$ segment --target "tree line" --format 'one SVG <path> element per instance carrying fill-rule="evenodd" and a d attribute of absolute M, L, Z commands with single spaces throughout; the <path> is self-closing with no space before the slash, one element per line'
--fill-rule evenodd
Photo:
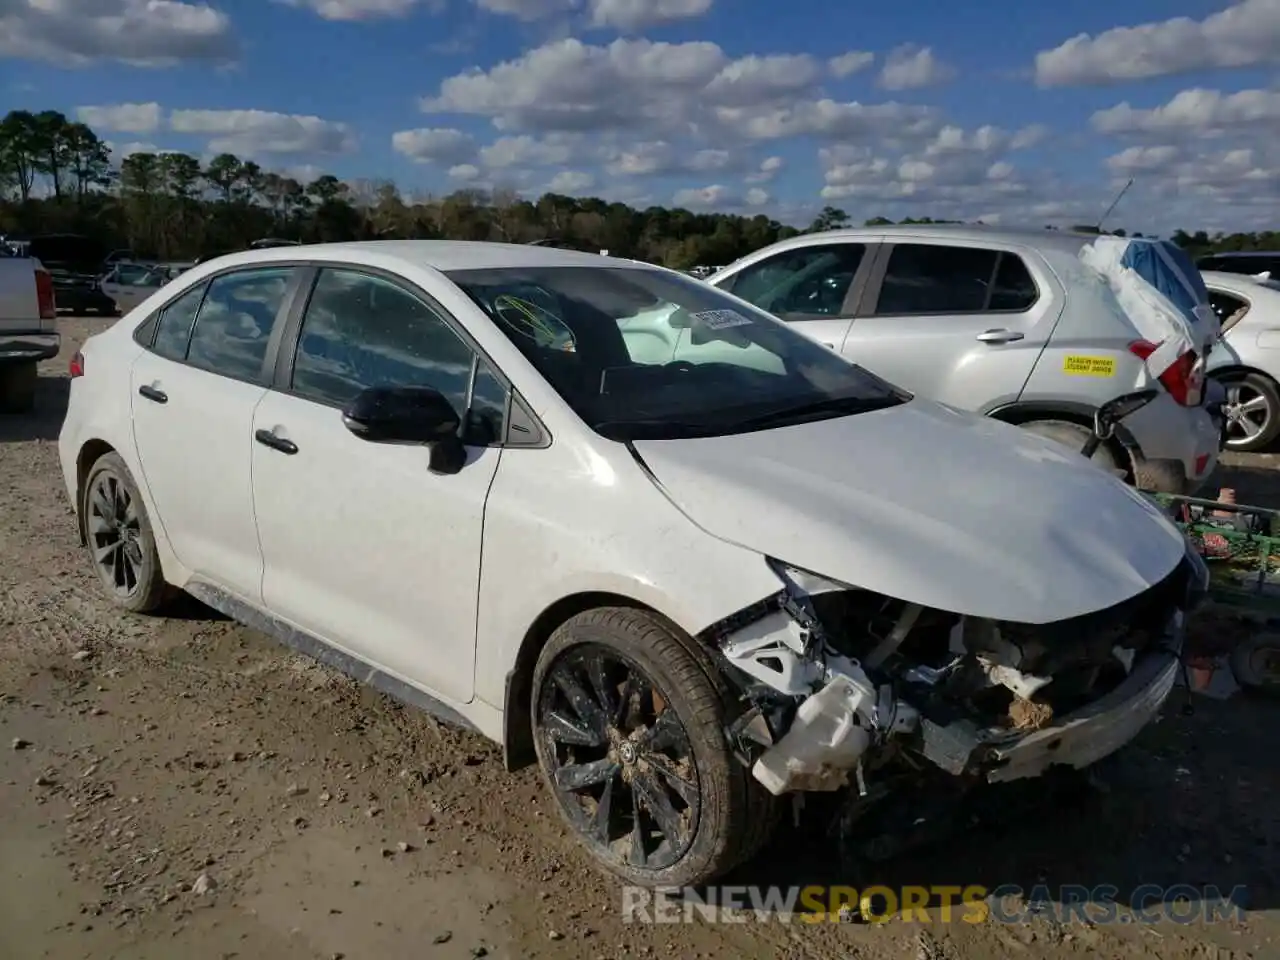
<path fill-rule="evenodd" d="M 763 215 L 747 216 L 651 206 L 642 210 L 617 202 L 547 193 L 531 201 L 510 190 L 461 189 L 441 197 L 406 198 L 391 180 L 343 181 L 327 173 L 307 182 L 263 168 L 256 162 L 224 152 L 205 163 L 181 152 L 131 153 L 115 164 L 108 146 L 90 127 L 53 110 L 37 112 L 13 110 L 0 121 L 0 234 L 19 237 L 62 232 L 87 234 L 111 249 L 128 248 L 141 258 L 182 260 L 243 248 L 256 239 L 267 237 L 315 242 L 386 238 L 438 238 L 524 242 L 549 239 L 678 268 L 725 264 L 756 249 L 801 231 Z M 1280 232 L 1210 234 L 1178 230 L 1171 237 L 1193 253 L 1280 248 Z M 848 226 L 854 221 L 845 210 L 827 205 L 806 229 L 812 231 Z M 892 223 L 881 216 L 864 221 L 869 225 Z M 902 222 L 945 222 L 924 218 Z"/>

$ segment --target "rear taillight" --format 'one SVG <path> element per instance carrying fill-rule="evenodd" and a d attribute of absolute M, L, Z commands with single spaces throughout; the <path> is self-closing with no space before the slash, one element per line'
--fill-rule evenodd
<path fill-rule="evenodd" d="M 53 281 L 49 272 L 44 270 L 35 270 L 35 277 L 39 314 L 40 320 L 57 320 L 56 302 Z"/>
<path fill-rule="evenodd" d="M 77 351 L 70 360 L 69 367 L 69 374 L 71 378 L 82 377 L 85 372 L 85 366 L 83 354 Z"/>
<path fill-rule="evenodd" d="M 1203 369 L 1195 352 L 1189 350 L 1178 357 L 1176 361 L 1157 378 L 1175 401 L 1184 406 L 1198 406 L 1202 403 L 1204 382 Z M 1138 340 L 1129 345 L 1129 351 L 1145 361 L 1155 352 L 1159 345 L 1146 340 Z"/>

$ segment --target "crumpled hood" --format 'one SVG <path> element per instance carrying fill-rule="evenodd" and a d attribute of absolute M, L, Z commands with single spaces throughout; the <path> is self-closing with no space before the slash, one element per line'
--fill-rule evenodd
<path fill-rule="evenodd" d="M 1028 623 L 1046 623 L 1103 609 L 1133 596 L 1165 578 L 1185 556 L 1185 538 L 1154 504 L 1077 454 L 1021 429 L 920 399 L 892 408 L 770 430 L 713 438 L 634 442 L 634 446 L 655 479 L 678 508 L 709 533 L 803 569 L 888 596 L 955 613 Z"/>

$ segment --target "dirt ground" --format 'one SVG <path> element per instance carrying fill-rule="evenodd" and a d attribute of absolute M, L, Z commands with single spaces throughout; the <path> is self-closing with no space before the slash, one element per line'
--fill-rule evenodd
<path fill-rule="evenodd" d="M 0 958 L 38 958 L 297 958 L 626 957 L 983 960 L 993 957 L 1199 960 L 1279 957 L 1280 706 L 1243 697 L 1222 701 L 1196 697 L 1194 716 L 1182 716 L 1175 705 L 1126 752 L 1108 792 L 1040 809 L 996 831 L 974 831 L 885 868 L 842 870 L 829 845 L 784 833 L 760 861 L 728 881 L 740 884 L 938 884 L 1115 886 L 1120 900 L 1141 884 L 1243 886 L 1249 892 L 1245 922 L 1134 924 L 945 922 L 868 924 L 743 923 L 623 924 L 619 886 L 595 872 L 562 830 L 533 770 L 506 775 L 495 746 L 409 711 L 191 602 L 164 619 L 122 616 L 102 599 L 79 548 L 56 460 L 56 438 L 65 405 L 67 358 L 82 338 L 110 321 L 65 319 L 63 356 L 45 365 L 37 415 L 0 422 Z M 1280 476 L 1268 458 L 1252 457 L 1229 470 L 1242 499 L 1280 493 Z"/>

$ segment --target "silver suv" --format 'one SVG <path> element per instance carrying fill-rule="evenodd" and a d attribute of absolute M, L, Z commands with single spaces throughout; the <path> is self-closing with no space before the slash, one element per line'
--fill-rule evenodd
<path fill-rule="evenodd" d="M 861 228 L 802 235 L 761 249 L 717 272 L 706 281 L 772 313 L 887 380 L 932 399 L 1013 423 L 1080 449 L 1097 406 L 1123 393 L 1160 383 L 1162 396 L 1127 419 L 1112 442 L 1099 449 L 1094 459 L 1143 488 L 1176 493 L 1193 493 L 1214 469 L 1221 446 L 1220 396 L 1205 387 L 1204 360 L 1217 331 L 1206 331 L 1200 350 L 1185 356 L 1156 382 L 1143 362 L 1156 345 L 1138 338 L 1108 297 L 1106 284 L 1080 261 L 1081 250 L 1097 237 L 1077 233 L 928 224 Z M 1198 272 L 1184 252 L 1165 241 L 1150 240 L 1176 259 L 1185 296 L 1203 302 L 1207 296 Z"/>

